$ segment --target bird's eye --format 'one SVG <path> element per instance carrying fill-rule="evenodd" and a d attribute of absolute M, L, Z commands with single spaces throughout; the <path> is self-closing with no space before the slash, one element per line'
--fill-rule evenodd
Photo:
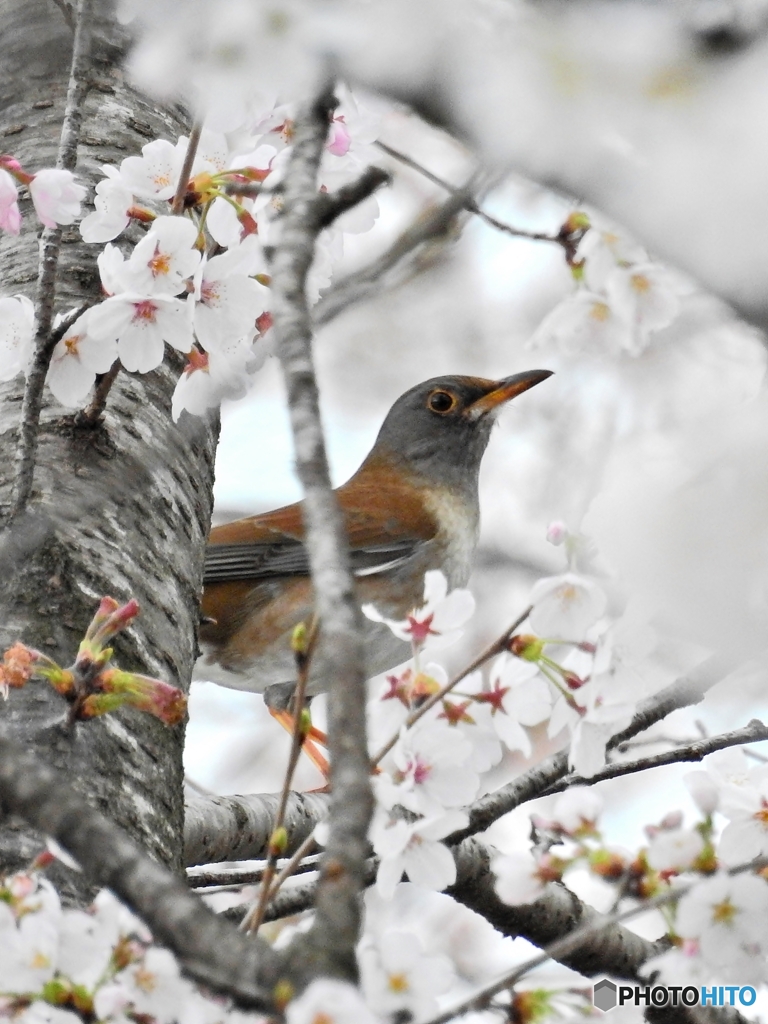
<path fill-rule="evenodd" d="M 429 409 L 437 413 L 442 414 L 449 412 L 456 406 L 457 400 L 455 396 L 449 392 L 441 390 L 436 390 L 429 395 L 427 403 Z"/>

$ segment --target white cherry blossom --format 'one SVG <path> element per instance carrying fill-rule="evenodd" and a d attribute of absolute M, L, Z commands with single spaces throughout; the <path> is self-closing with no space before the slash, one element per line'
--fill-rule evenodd
<path fill-rule="evenodd" d="M 719 790 L 711 776 L 707 771 L 697 770 L 687 773 L 682 779 L 696 805 L 701 812 L 708 816 L 712 814 L 717 810 L 719 802 Z"/>
<path fill-rule="evenodd" d="M 188 354 L 189 360 L 178 381 L 172 400 L 172 417 L 175 423 L 185 408 L 190 414 L 201 415 L 208 409 L 219 405 L 223 398 L 233 399 L 242 397 L 246 392 L 250 383 L 250 374 L 259 364 L 253 345 L 246 337 L 231 343 L 225 351 L 212 350 L 206 353 L 201 353 L 194 349 Z"/>
<path fill-rule="evenodd" d="M 165 342 L 182 352 L 188 352 L 192 346 L 192 325 L 187 303 L 169 296 L 157 295 L 150 298 L 130 293 L 124 293 L 110 298 L 92 310 L 89 322 L 89 333 L 98 339 L 111 340 L 117 339 L 118 352 L 123 365 L 128 371 L 148 372 L 162 363 Z"/>
<path fill-rule="evenodd" d="M 490 677 L 490 689 L 480 694 L 480 699 L 488 704 L 492 712 L 492 724 L 498 736 L 510 750 L 520 750 L 525 757 L 530 757 L 532 750 L 530 739 L 523 726 L 534 726 L 546 720 L 551 713 L 553 703 L 551 689 L 535 664 L 504 653 L 493 664 Z"/>
<path fill-rule="evenodd" d="M 30 903 L 30 912 L 23 913 L 17 918 L 9 905 L 0 901 L 0 982 L 0 993 L 35 993 L 53 977 L 56 967 L 59 941 L 58 931 L 60 913 L 57 900 L 55 912 L 34 912 L 34 903 Z"/>
<path fill-rule="evenodd" d="M 604 295 L 581 288 L 559 303 L 541 322 L 530 340 L 530 347 L 549 345 L 567 355 L 586 353 L 599 357 L 619 354 L 632 344 L 631 325 L 619 310 L 615 309 Z"/>
<path fill-rule="evenodd" d="M 437 1011 L 438 1005 L 436 997 L 446 992 L 454 979 L 454 971 L 448 958 L 441 955 L 426 955 L 418 937 L 410 932 L 392 929 L 384 932 L 376 941 L 365 935 L 358 949 L 362 986 L 368 1005 L 387 1019 L 401 1013 L 407 1013 L 416 1022 L 427 1019 Z"/>
<path fill-rule="evenodd" d="M 53 350 L 46 382 L 54 395 L 62 404 L 71 407 L 80 405 L 93 386 L 96 374 L 107 373 L 117 357 L 117 345 L 115 339 L 96 338 L 89 334 L 88 325 L 91 310 L 86 310 L 65 333 Z"/>
<path fill-rule="evenodd" d="M 172 198 L 176 189 L 186 147 L 175 145 L 166 140 L 157 139 L 142 146 L 142 156 L 129 156 L 122 161 L 119 171 L 120 181 L 135 195 L 143 198 L 163 200 Z"/>
<path fill-rule="evenodd" d="M 648 960 L 640 967 L 640 974 L 649 977 L 658 971 L 659 982 L 671 985 L 711 986 L 713 977 L 713 966 L 703 958 L 697 940 L 687 939 L 682 945 L 671 948 L 664 953 Z"/>
<path fill-rule="evenodd" d="M 453 855 L 440 840 L 467 825 L 469 819 L 464 811 L 452 810 L 411 822 L 394 817 L 382 807 L 375 814 L 369 833 L 374 850 L 380 857 L 376 886 L 383 899 L 391 899 L 404 872 L 413 883 L 433 891 L 442 891 L 456 880 L 456 867 Z"/>
<path fill-rule="evenodd" d="M 425 719 L 409 730 L 402 733 L 392 752 L 392 759 L 396 767 L 395 784 L 391 790 L 390 799 L 417 813 L 434 815 L 446 808 L 467 805 L 477 795 L 479 780 L 477 773 L 470 768 L 468 763 L 472 755 L 472 744 L 461 734 L 439 720 Z M 383 793 L 385 784 L 383 777 L 378 783 Z"/>
<path fill-rule="evenodd" d="M 178 965 L 173 955 L 167 950 L 153 946 L 146 950 L 142 958 L 116 975 L 111 983 L 99 988 L 94 1001 L 96 1012 L 101 1017 L 114 1016 L 116 1011 L 121 1005 L 134 1013 L 151 1015 L 159 1024 L 170 1024 L 178 1020 L 180 1006 L 190 997 L 191 984 L 181 977 Z"/>
<path fill-rule="evenodd" d="M 123 272 L 125 261 L 123 254 L 118 247 L 108 242 L 97 258 L 97 264 L 99 271 L 102 288 L 107 296 L 112 296 L 127 290 L 124 284 Z"/>
<path fill-rule="evenodd" d="M 36 328 L 33 303 L 25 296 L 17 295 L 10 297 L 0 297 L 0 381 L 9 381 L 22 372 L 26 372 L 33 354 L 33 346 Z"/>
<path fill-rule="evenodd" d="M 147 235 L 136 245 L 131 255 L 122 268 L 122 281 L 126 289 L 144 295 L 176 295 L 183 289 L 184 281 L 193 275 L 200 262 L 201 254 L 194 248 L 198 233 L 196 226 L 185 217 L 163 216 L 156 219 Z"/>
<path fill-rule="evenodd" d="M 738 864 L 758 856 L 764 856 L 768 851 L 768 777 L 756 777 L 752 786 L 728 787 L 722 792 L 718 809 L 729 821 L 722 834 L 718 847 L 718 855 L 727 864 Z"/>
<path fill-rule="evenodd" d="M 751 874 L 730 876 L 719 874 L 701 882 L 679 900 L 674 928 L 681 937 L 697 940 L 702 956 L 719 973 L 724 968 L 747 969 L 750 959 L 756 958 L 758 946 L 764 954 L 768 940 L 768 882 Z"/>
<path fill-rule="evenodd" d="M 557 797 L 551 812 L 552 821 L 562 830 L 573 835 L 584 829 L 592 829 L 597 821 L 603 809 L 603 800 L 599 792 L 592 787 L 573 786 Z"/>
<path fill-rule="evenodd" d="M 206 351 L 231 339 L 238 339 L 253 331 L 256 319 L 268 308 L 270 297 L 269 288 L 255 280 L 252 274 L 265 274 L 267 269 L 258 239 L 251 235 L 243 244 L 207 261 L 198 277 L 194 321 L 195 333 Z"/>
<path fill-rule="evenodd" d="M 475 612 L 475 599 L 469 590 L 455 589 L 449 595 L 447 579 L 441 571 L 430 571 L 425 574 L 424 605 L 410 613 L 405 620 L 397 621 L 385 618 L 372 604 L 363 606 L 363 613 L 373 621 L 386 623 L 395 635 L 404 640 L 409 641 L 418 649 L 443 647 L 453 642 L 461 635 L 461 627 Z"/>
<path fill-rule="evenodd" d="M 539 863 L 530 851 L 499 855 L 491 860 L 491 869 L 496 878 L 494 888 L 501 901 L 511 905 L 530 904 L 541 896 L 548 882 L 542 874 Z"/>
<path fill-rule="evenodd" d="M 607 604 L 607 597 L 601 587 L 592 580 L 571 571 L 558 576 L 542 578 L 532 588 L 530 600 L 533 607 L 529 619 L 532 627 L 541 637 L 558 638 L 576 641 L 584 640 L 587 632 L 604 614 Z"/>
<path fill-rule="evenodd" d="M 359 991 L 348 983 L 335 979 L 321 977 L 314 980 L 300 996 L 290 1002 L 286 1010 L 286 1024 L 382 1024 L 366 1005 Z"/>
<path fill-rule="evenodd" d="M 692 829 L 659 830 L 650 843 L 647 855 L 648 864 L 657 871 L 680 870 L 690 869 L 704 849 L 705 843 L 700 833 Z"/>
<path fill-rule="evenodd" d="M 46 168 L 36 172 L 28 186 L 29 190 L 38 218 L 46 227 L 53 228 L 57 226 L 71 224 L 79 216 L 81 203 L 86 194 L 86 189 L 75 182 L 73 172 L 55 168 Z"/>
<path fill-rule="evenodd" d="M 116 238 L 127 226 L 130 221 L 129 211 L 134 204 L 133 192 L 118 178 L 108 177 L 98 182 L 95 188 L 94 211 L 86 216 L 80 224 L 80 232 L 83 240 L 89 243 L 104 243 Z"/>
<path fill-rule="evenodd" d="M 643 263 L 616 268 L 608 277 L 605 283 L 605 290 L 612 308 L 632 326 L 630 337 L 626 344 L 627 351 L 632 355 L 638 355 L 647 346 L 651 333 L 669 325 L 680 311 L 680 297 L 677 283 L 671 272 L 660 264 Z"/>

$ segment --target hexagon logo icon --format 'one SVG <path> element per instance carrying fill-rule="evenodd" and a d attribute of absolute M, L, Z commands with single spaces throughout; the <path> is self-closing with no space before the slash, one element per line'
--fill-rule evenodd
<path fill-rule="evenodd" d="M 604 978 L 593 986 L 593 1002 L 594 1006 L 604 1012 L 611 1010 L 617 1005 L 617 986 L 609 980 Z"/>

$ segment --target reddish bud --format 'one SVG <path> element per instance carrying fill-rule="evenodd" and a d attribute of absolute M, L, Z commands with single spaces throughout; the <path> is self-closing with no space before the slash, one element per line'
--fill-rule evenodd
<path fill-rule="evenodd" d="M 604 849 L 600 849 L 589 855 L 589 866 L 592 871 L 600 877 L 610 880 L 616 880 L 624 876 L 627 869 L 627 865 L 624 859 L 616 852 Z"/>
<path fill-rule="evenodd" d="M 149 210 L 138 206 L 131 206 L 127 211 L 127 215 L 132 219 L 142 223 L 150 223 L 156 218 L 156 214 Z"/>
<path fill-rule="evenodd" d="M 268 311 L 266 311 L 256 318 L 255 325 L 259 333 L 262 335 L 266 334 L 268 330 L 272 327 L 274 322 L 272 314 Z"/>
<path fill-rule="evenodd" d="M 126 703 L 138 710 L 149 713 L 158 718 L 167 725 L 177 724 L 183 718 L 186 711 L 187 699 L 181 690 L 161 680 L 112 668 L 101 672 L 96 681 L 101 693 L 92 696 L 99 698 L 120 698 L 119 703 Z M 111 702 L 106 699 L 102 701 L 93 701 L 90 707 L 104 707 L 98 713 L 104 713 L 115 708 L 108 706 Z M 90 696 L 85 703 L 93 700 Z"/>
<path fill-rule="evenodd" d="M 34 676 L 34 667 L 38 658 L 37 653 L 20 642 L 16 642 L 13 646 L 6 650 L 3 657 L 3 662 L 0 666 L 0 684 L 7 688 L 21 688 Z"/>
<path fill-rule="evenodd" d="M 578 690 L 585 684 L 586 680 L 582 679 L 572 671 L 563 669 L 562 672 L 563 680 L 570 690 Z"/>

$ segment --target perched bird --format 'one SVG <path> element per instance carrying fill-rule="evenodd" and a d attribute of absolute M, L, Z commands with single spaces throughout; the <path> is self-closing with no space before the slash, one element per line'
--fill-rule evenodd
<path fill-rule="evenodd" d="M 439 376 L 409 389 L 391 407 L 370 453 L 355 474 L 336 492 L 345 520 L 360 602 L 374 604 L 386 618 L 401 619 L 423 603 L 424 574 L 429 570 L 441 569 L 452 588 L 467 584 L 479 526 L 478 475 L 495 418 L 504 403 L 546 379 L 552 371 L 536 369 L 496 381 L 464 376 Z M 200 644 L 203 652 L 195 676 L 235 688 L 263 692 L 267 704 L 277 712 L 285 708 L 295 685 L 296 669 L 290 641 L 295 625 L 312 620 L 313 597 L 300 507 L 298 503 L 213 528 L 206 553 Z M 367 622 L 366 641 L 367 671 L 372 676 L 408 658 L 410 648 L 381 623 Z M 311 663 L 308 694 L 322 690 L 324 679 L 322 625 Z"/>

